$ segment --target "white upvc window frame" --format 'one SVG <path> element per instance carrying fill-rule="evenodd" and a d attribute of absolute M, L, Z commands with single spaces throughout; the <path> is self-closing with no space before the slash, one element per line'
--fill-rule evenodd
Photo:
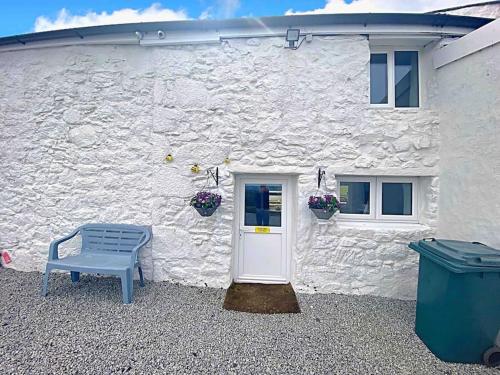
<path fill-rule="evenodd" d="M 387 92 L 388 102 L 380 104 L 371 104 L 371 84 L 372 83 L 371 76 L 369 78 L 370 89 L 369 93 L 369 102 L 371 107 L 376 108 L 393 108 L 395 105 L 395 99 L 394 76 L 394 52 L 387 49 L 371 48 L 370 51 L 370 65 L 371 63 L 371 54 L 385 54 L 387 57 L 386 62 L 387 60 Z M 369 73 L 371 69 L 370 66 Z"/>
<path fill-rule="evenodd" d="M 368 96 L 368 101 L 371 108 L 387 108 L 401 110 L 414 110 L 422 107 L 422 52 L 421 48 L 413 47 L 415 48 L 408 47 L 378 46 L 376 47 L 370 47 L 370 59 L 372 54 L 387 54 L 387 60 L 388 98 L 388 103 L 380 104 L 372 104 L 370 93 Z M 402 52 L 407 51 L 415 51 L 418 55 L 418 77 L 419 105 L 415 107 L 395 107 L 395 52 Z M 369 83 L 371 86 L 371 77 L 369 77 Z"/>
<path fill-rule="evenodd" d="M 369 199 L 370 201 L 369 214 L 339 214 L 339 218 L 347 218 L 351 220 L 372 220 L 376 219 L 376 199 L 374 186 L 376 186 L 376 178 L 367 176 L 368 177 L 356 176 L 342 176 L 337 178 L 337 196 L 340 203 L 340 188 L 341 182 L 368 182 L 370 185 L 370 192 Z"/>
<path fill-rule="evenodd" d="M 418 177 L 414 177 L 362 176 L 351 176 L 345 175 L 336 177 L 337 183 L 337 196 L 340 201 L 340 188 L 341 182 L 370 182 L 370 214 L 355 214 L 339 213 L 338 218 L 340 221 L 381 222 L 418 223 L 418 211 L 419 203 L 418 201 L 419 181 Z M 382 215 L 382 183 L 412 183 L 412 215 Z"/>
<path fill-rule="evenodd" d="M 380 220 L 387 221 L 410 222 L 418 222 L 418 214 L 417 216 L 418 204 L 417 200 L 418 196 L 417 192 L 418 186 L 418 179 L 414 177 L 377 177 L 376 182 L 377 183 L 376 190 L 377 197 L 376 200 L 376 218 Z M 412 215 L 382 215 L 382 183 L 412 183 Z"/>

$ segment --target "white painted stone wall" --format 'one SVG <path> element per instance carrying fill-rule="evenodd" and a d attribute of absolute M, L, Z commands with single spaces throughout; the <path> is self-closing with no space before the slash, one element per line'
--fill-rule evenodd
<path fill-rule="evenodd" d="M 423 108 L 402 110 L 369 108 L 369 42 L 362 36 L 316 38 L 295 51 L 282 49 L 283 39 L 230 40 L 219 45 L 164 47 L 114 46 L 78 46 L 0 53 L 0 124 L 1 128 L 0 229 L 1 248 L 11 250 L 13 257 L 12 267 L 19 270 L 43 270 L 50 240 L 85 222 L 121 222 L 153 225 L 153 244 L 142 253 L 147 278 L 226 288 L 231 279 L 234 172 L 298 173 L 292 282 L 299 291 L 369 294 L 411 299 L 415 296 L 418 256 L 405 247 L 409 241 L 433 234 L 437 219 L 438 182 L 436 177 L 421 178 L 424 201 L 421 211 L 422 225 L 409 227 L 344 225 L 334 222 L 320 226 L 307 208 L 307 197 L 315 192 L 317 167 L 326 167 L 330 190 L 335 187 L 334 175 L 348 171 L 354 174 L 434 175 L 439 161 L 439 124 L 437 112 L 428 106 L 426 96 L 436 88 L 427 54 L 423 60 Z M 203 218 L 187 205 L 190 197 L 205 184 L 204 170 L 219 165 L 223 204 L 213 217 Z M 199 162 L 203 172 L 195 176 L 189 168 Z M 167 164 L 162 160 L 170 152 L 175 160 Z M 222 164 L 225 158 L 232 160 L 229 165 Z"/>
<path fill-rule="evenodd" d="M 439 201 L 440 209 L 439 236 L 470 241 L 479 241 L 500 249 L 500 202 L 499 198 L 500 174 L 500 65 L 500 44 L 492 46 L 437 69 L 437 76 L 441 94 L 436 100 L 440 110 L 442 122 L 441 128 L 442 138 L 440 182 L 443 193 Z"/>

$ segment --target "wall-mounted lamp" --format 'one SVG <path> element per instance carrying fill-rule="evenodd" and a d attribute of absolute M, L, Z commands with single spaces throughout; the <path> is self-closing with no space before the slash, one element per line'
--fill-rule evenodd
<path fill-rule="evenodd" d="M 167 162 L 170 162 L 174 160 L 173 155 L 169 153 L 169 155 L 168 153 L 165 157 L 165 161 Z"/>
<path fill-rule="evenodd" d="M 286 42 L 288 42 L 288 46 L 284 47 L 286 48 L 295 49 L 299 47 L 295 45 L 299 41 L 300 33 L 300 29 L 287 29 L 286 36 Z"/>

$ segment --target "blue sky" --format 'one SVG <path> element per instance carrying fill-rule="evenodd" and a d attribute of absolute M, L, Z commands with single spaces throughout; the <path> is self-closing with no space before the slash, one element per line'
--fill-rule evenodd
<path fill-rule="evenodd" d="M 158 2 L 162 7 L 177 11 L 185 10 L 189 18 L 198 18 L 206 10 L 212 8 L 214 12 L 214 18 L 223 18 L 221 6 L 222 2 L 207 0 L 168 0 L 164 1 L 146 0 L 133 0 L 125 1 L 109 0 L 105 1 L 99 0 L 0 0 L 1 7 L 0 16 L 0 35 L 4 36 L 34 31 L 35 22 L 37 17 L 44 16 L 52 20 L 56 19 L 61 9 L 65 9 L 73 15 L 84 15 L 91 11 L 98 13 L 106 12 L 111 13 L 116 10 L 125 8 L 138 9 L 145 9 Z M 289 8 L 300 9 L 304 1 L 293 0 L 289 1 L 271 0 L 259 0 L 255 1 L 239 1 L 233 16 L 237 17 L 251 15 L 255 16 L 274 15 L 283 15 Z M 308 1 L 308 8 L 319 8 L 325 4 L 325 0 Z"/>
<path fill-rule="evenodd" d="M 128 1 L 102 0 L 0 0 L 0 36 L 19 34 L 38 31 L 103 24 L 165 20 L 211 18 L 215 19 L 254 16 L 268 16 L 301 13 L 335 13 L 358 12 L 419 12 L 459 5 L 474 2 L 473 0 L 415 0 L 411 1 L 401 0 L 162 0 L 132 0 Z"/>

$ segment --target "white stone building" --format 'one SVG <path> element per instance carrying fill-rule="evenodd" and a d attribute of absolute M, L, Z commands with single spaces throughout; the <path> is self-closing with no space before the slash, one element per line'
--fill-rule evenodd
<path fill-rule="evenodd" d="M 469 4 L 443 9 L 433 11 L 428 13 L 441 14 L 447 14 L 454 15 L 469 16 L 491 18 L 500 18 L 500 1 L 496 0 Z"/>
<path fill-rule="evenodd" d="M 367 294 L 414 299 L 419 257 L 407 248 L 408 241 L 434 236 L 480 241 L 500 248 L 498 188 L 500 184 L 499 130 L 499 20 L 445 15 L 385 14 L 357 14 L 277 17 L 220 21 L 191 21 L 101 26 L 0 38 L 0 249 L 11 251 L 14 269 L 43 271 L 50 241 L 89 221 L 152 225 L 153 243 L 140 254 L 146 276 L 150 279 L 226 288 L 232 281 L 291 282 L 298 291 Z M 189 204 L 189 199 L 206 184 L 206 169 L 218 167 L 222 204 L 212 217 L 201 217 Z M 316 194 L 318 169 L 327 173 L 319 193 L 335 193 L 341 200 L 341 213 L 327 222 L 319 222 L 307 207 L 308 196 Z M 297 48 L 284 48 L 287 29 L 301 29 Z M 259 192 L 261 185 L 272 197 L 269 211 L 263 202 L 268 196 Z M 201 173 L 190 170 L 197 163 Z"/>

